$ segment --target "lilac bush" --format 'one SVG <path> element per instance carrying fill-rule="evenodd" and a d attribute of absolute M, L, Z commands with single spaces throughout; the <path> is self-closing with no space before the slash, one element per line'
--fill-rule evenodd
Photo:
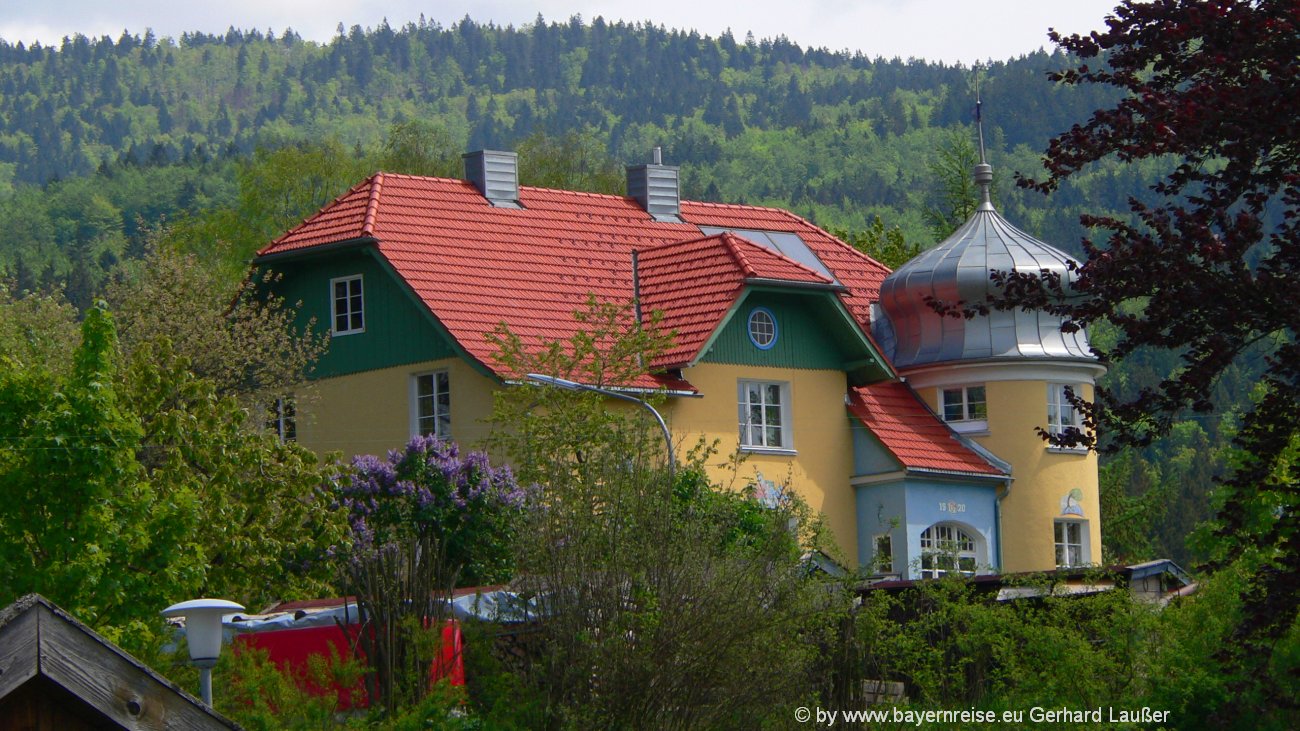
<path fill-rule="evenodd" d="M 462 458 L 458 445 L 432 436 L 416 436 L 401 450 L 391 450 L 385 458 L 365 454 L 353 458 L 353 474 L 339 483 L 339 502 L 347 509 L 353 535 L 353 555 L 362 555 L 397 543 L 432 539 L 442 552 L 445 565 L 452 571 L 458 571 L 458 585 L 478 585 L 504 582 L 510 578 L 512 543 L 532 490 L 519 485 L 508 466 L 494 467 L 483 452 L 472 452 Z"/>

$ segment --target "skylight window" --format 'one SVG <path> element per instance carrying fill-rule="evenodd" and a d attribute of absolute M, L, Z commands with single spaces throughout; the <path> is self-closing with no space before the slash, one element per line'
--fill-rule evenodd
<path fill-rule="evenodd" d="M 700 231 L 709 236 L 729 232 L 769 249 L 802 264 L 834 281 L 838 284 L 838 280 L 799 236 L 794 233 L 718 227 L 708 227 L 702 226 Z"/>

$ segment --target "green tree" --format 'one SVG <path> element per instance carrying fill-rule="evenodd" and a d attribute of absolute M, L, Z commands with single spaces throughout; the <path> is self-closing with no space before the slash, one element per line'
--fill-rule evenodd
<path fill-rule="evenodd" d="M 946 132 L 928 164 L 929 174 L 935 185 L 932 190 L 925 214 L 935 241 L 943 241 L 965 222 L 974 212 L 979 202 L 979 193 L 973 178 L 973 169 L 980 159 L 967 129 L 959 127 Z"/>
<path fill-rule="evenodd" d="M 644 410 L 609 408 L 598 394 L 522 385 L 499 392 L 494 411 L 494 443 L 508 455 L 526 480 L 536 480 L 541 487 L 520 539 L 518 587 L 536 597 L 542 613 L 542 645 L 527 672 L 528 682 L 546 697 L 552 724 L 586 728 L 751 728 L 787 716 L 791 703 L 813 696 L 815 645 L 837 603 L 820 583 L 808 579 L 800 560 L 801 538 L 813 533 L 812 520 L 791 500 L 767 508 L 744 494 L 718 491 L 703 475 L 709 449 L 697 449 L 671 480 L 663 465 L 663 435 Z M 632 383 L 666 340 L 652 328 L 636 328 L 626 308 L 594 303 L 577 315 L 585 329 L 569 341 L 526 350 L 506 329 L 497 333 L 500 360 L 511 372 L 543 372 L 603 386 Z"/>
<path fill-rule="evenodd" d="M 218 397 L 212 384 L 194 376 L 164 343 L 137 350 L 127 368 L 121 365 L 113 321 L 101 305 L 87 311 L 71 367 L 55 368 L 0 357 L 0 602 L 34 591 L 42 592 L 97 629 L 138 650 L 148 644 L 160 608 L 181 598 L 204 594 L 229 596 L 254 606 L 295 591 L 314 592 L 325 589 L 318 553 L 341 539 L 340 522 L 322 493 L 331 471 L 305 450 L 245 428 L 246 413 L 231 400 Z"/>
<path fill-rule="evenodd" d="M 526 185 L 620 195 L 625 192 L 625 178 L 623 169 L 610 157 L 603 139 L 594 130 L 586 129 L 552 136 L 540 131 L 532 134 L 518 145 L 520 183 Z"/>
<path fill-rule="evenodd" d="M 390 129 L 377 162 L 377 168 L 382 171 L 424 176 L 457 178 L 463 174 L 460 145 L 443 126 L 425 119 L 416 119 L 394 124 Z"/>
<path fill-rule="evenodd" d="M 212 268 L 204 266 L 195 255 L 178 252 L 166 227 L 150 232 L 144 258 L 117 266 L 105 296 L 118 318 L 122 347 L 128 356 L 165 338 L 171 350 L 185 359 L 187 370 L 211 383 L 219 395 L 232 396 L 253 415 L 262 415 L 277 400 L 291 395 L 301 403 L 311 399 L 306 379 L 328 343 L 324 336 L 315 334 L 310 324 L 299 330 L 294 323 L 296 305 L 270 295 L 261 282 L 248 279 L 233 285 Z M 247 425 L 259 426 L 255 417 Z"/>
<path fill-rule="evenodd" d="M 883 220 L 875 216 L 866 229 L 851 231 L 840 229 L 831 229 L 834 235 L 860 252 L 883 264 L 891 269 L 895 269 L 920 254 L 922 250 L 920 244 L 906 242 L 902 230 L 896 226 L 886 230 Z"/>

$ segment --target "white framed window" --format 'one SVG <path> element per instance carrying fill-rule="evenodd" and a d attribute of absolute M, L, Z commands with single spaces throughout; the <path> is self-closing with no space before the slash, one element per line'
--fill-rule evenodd
<path fill-rule="evenodd" d="M 1089 563 L 1089 556 L 1087 542 L 1088 533 L 1086 521 L 1074 520 L 1054 520 L 1054 537 L 1056 564 L 1058 568 L 1068 568 L 1084 566 Z"/>
<path fill-rule="evenodd" d="M 775 317 L 771 311 L 762 307 L 756 307 L 751 312 L 748 319 L 748 334 L 752 343 L 761 350 L 768 350 L 775 346 L 778 334 L 778 329 Z"/>
<path fill-rule="evenodd" d="M 1081 387 L 1076 384 L 1049 383 L 1047 387 L 1048 427 L 1048 432 L 1054 435 L 1062 433 L 1068 429 L 1082 429 L 1081 415 L 1070 402 L 1066 393 L 1067 389 L 1076 396 L 1081 395 Z"/>
<path fill-rule="evenodd" d="M 988 429 L 986 391 L 984 385 L 966 386 L 946 388 L 941 390 L 941 411 L 944 420 L 957 431 L 983 431 Z"/>
<path fill-rule="evenodd" d="M 874 552 L 872 562 L 872 572 L 878 574 L 894 573 L 894 557 L 892 545 L 892 536 L 888 533 L 874 535 L 873 540 L 873 546 Z"/>
<path fill-rule="evenodd" d="M 788 383 L 779 382 L 740 380 L 739 385 L 739 425 L 740 443 L 743 448 L 754 449 L 793 450 L 793 444 L 790 426 L 790 391 Z"/>
<path fill-rule="evenodd" d="M 362 275 L 354 275 L 330 280 L 330 287 L 332 307 L 332 334 L 337 336 L 364 332 L 365 325 Z"/>
<path fill-rule="evenodd" d="M 268 415 L 266 426 L 269 431 L 275 434 L 281 443 L 296 441 L 296 406 L 292 395 L 275 399 L 268 409 Z"/>
<path fill-rule="evenodd" d="M 449 439 L 451 435 L 451 413 L 449 381 L 449 374 L 446 370 L 419 374 L 412 377 L 411 386 L 411 430 L 413 435 L 433 435 L 443 439 Z"/>
<path fill-rule="evenodd" d="M 978 564 L 977 545 L 975 539 L 960 527 L 950 524 L 936 524 L 925 530 L 920 536 L 921 558 L 921 578 L 938 578 L 948 574 L 974 575 Z"/>

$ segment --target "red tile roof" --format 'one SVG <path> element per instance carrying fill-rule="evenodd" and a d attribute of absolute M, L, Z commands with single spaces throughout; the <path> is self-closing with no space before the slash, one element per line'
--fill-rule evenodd
<path fill-rule="evenodd" d="M 664 329 L 677 332 L 674 345 L 658 359 L 657 365 L 668 367 L 686 365 L 706 343 L 747 282 L 754 280 L 778 280 L 801 284 L 833 286 L 834 282 L 822 274 L 769 249 L 732 233 L 727 232 L 708 237 L 660 245 L 639 251 L 640 294 L 644 311 L 661 311 L 664 316 L 661 324 Z"/>
<path fill-rule="evenodd" d="M 999 476 L 1005 473 L 959 440 L 955 433 L 934 414 L 905 383 L 890 381 L 850 390 L 849 412 L 864 423 L 894 457 L 906 468 L 981 475 Z"/>
<path fill-rule="evenodd" d="M 312 247 L 361 239 L 374 239 L 380 252 L 469 354 L 495 371 L 494 350 L 484 336 L 504 321 L 528 346 L 567 338 L 575 332 L 574 312 L 583 309 L 589 294 L 606 301 L 629 302 L 632 298 L 632 250 L 641 250 L 644 262 L 655 272 L 648 280 L 672 281 L 672 254 L 684 258 L 699 254 L 716 263 L 724 239 L 703 236 L 700 225 L 796 232 L 846 288 L 842 300 L 864 329 L 869 331 L 869 309 L 888 270 L 800 217 L 779 209 L 682 201 L 680 223 L 657 222 L 629 197 L 520 187 L 522 210 L 494 207 L 468 181 L 378 173 L 258 252 L 260 257 L 288 254 Z M 810 269 L 732 235 L 724 247 L 741 254 L 752 271 L 805 283 L 828 280 Z M 703 343 L 697 332 L 718 303 L 699 301 L 688 311 L 675 313 L 683 329 L 683 343 L 673 357 Z M 746 272 L 744 264 L 732 264 L 732 272 Z"/>

